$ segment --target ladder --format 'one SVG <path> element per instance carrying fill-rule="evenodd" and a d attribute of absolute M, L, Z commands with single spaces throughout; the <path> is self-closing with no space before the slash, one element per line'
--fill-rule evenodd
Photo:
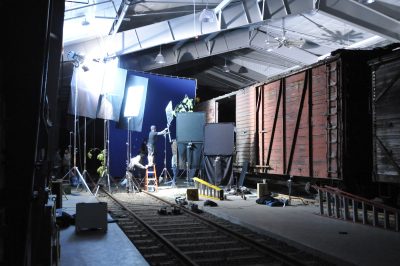
<path fill-rule="evenodd" d="M 339 134 L 338 136 L 339 128 L 339 119 L 338 114 L 340 107 L 339 99 L 338 82 L 338 65 L 327 64 L 327 70 L 326 74 L 327 86 L 326 85 L 327 90 L 326 94 L 327 108 L 326 116 L 327 116 L 326 132 L 327 150 L 326 156 L 327 164 L 327 177 L 339 177 L 339 172 L 340 168 L 338 158 L 339 154 Z"/>
<path fill-rule="evenodd" d="M 203 180 L 199 178 L 195 177 L 193 179 L 195 186 L 195 188 L 197 188 L 199 192 L 199 195 L 204 197 L 219 200 L 223 200 L 224 198 L 224 193 L 223 189 L 222 189 Z"/>
<path fill-rule="evenodd" d="M 148 192 L 157 192 L 158 190 L 158 179 L 157 177 L 155 164 L 151 165 L 153 166 L 149 166 L 146 170 L 145 181 L 145 190 Z"/>
<path fill-rule="evenodd" d="M 356 195 L 351 194 L 336 188 L 328 186 L 321 187 L 313 185 L 313 187 L 317 190 L 320 204 L 320 215 L 344 220 L 351 221 L 354 223 L 360 223 L 368 225 L 398 232 L 400 231 L 400 210 L 395 208 L 378 203 Z"/>

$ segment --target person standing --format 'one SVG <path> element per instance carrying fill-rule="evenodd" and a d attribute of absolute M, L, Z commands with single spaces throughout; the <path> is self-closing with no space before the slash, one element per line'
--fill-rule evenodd
<path fill-rule="evenodd" d="M 178 157 L 177 144 L 176 139 L 173 139 L 171 143 L 172 156 L 171 159 L 171 166 L 173 174 L 173 184 L 174 186 L 176 182 L 176 178 L 178 173 Z"/>
<path fill-rule="evenodd" d="M 58 179 L 62 173 L 63 169 L 62 160 L 63 160 L 60 153 L 60 149 L 57 149 L 55 154 L 53 167 L 52 178 Z"/>
<path fill-rule="evenodd" d="M 71 166 L 71 154 L 68 148 L 66 148 L 64 152 L 63 159 L 62 158 L 63 173 L 65 174 L 70 170 Z"/>
<path fill-rule="evenodd" d="M 163 130 L 159 132 L 157 132 L 156 127 L 155 125 L 151 125 L 149 134 L 147 142 L 147 146 L 148 152 L 147 156 L 148 162 L 148 167 L 153 166 L 154 162 L 154 158 L 156 154 L 156 144 L 158 135 L 163 135 L 167 133 L 168 128 L 166 128 Z"/>

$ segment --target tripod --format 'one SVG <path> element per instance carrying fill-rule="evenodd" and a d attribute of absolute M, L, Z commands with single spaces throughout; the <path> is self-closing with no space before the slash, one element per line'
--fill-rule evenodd
<path fill-rule="evenodd" d="M 109 192 L 111 193 L 110 176 L 108 172 L 109 164 L 109 154 L 108 156 L 109 148 L 109 122 L 106 118 L 104 121 L 104 166 L 105 168 L 97 183 L 94 196 L 95 195 L 96 196 L 101 185 L 100 183 L 105 182 Z"/>
<path fill-rule="evenodd" d="M 87 150 L 86 135 L 86 118 L 85 116 L 84 123 L 84 169 L 82 173 L 82 175 L 86 181 L 88 177 L 92 183 L 93 184 L 95 184 L 89 173 L 86 168 L 86 164 L 87 158 L 86 159 L 87 154 Z M 76 188 L 77 191 L 81 183 L 79 182 Z"/>
<path fill-rule="evenodd" d="M 74 111 L 74 134 L 73 132 L 74 140 L 74 157 L 73 161 L 74 165 L 62 179 L 63 181 L 66 176 L 70 176 L 71 173 L 74 173 L 78 175 L 81 182 L 82 182 L 86 189 L 88 191 L 93 195 L 81 173 L 76 165 L 76 156 L 77 152 L 76 143 L 76 131 L 77 124 L 79 121 L 77 118 L 77 104 L 78 88 L 77 84 L 78 80 L 78 71 L 76 66 L 75 70 L 77 70 L 76 74 L 75 87 L 74 104 L 75 102 Z"/>
<path fill-rule="evenodd" d="M 71 175 L 70 174 L 69 169 L 71 169 L 71 162 L 72 146 L 72 140 L 73 132 L 69 132 L 69 137 L 68 154 L 68 170 L 67 172 L 62 179 L 63 181 L 64 179 L 68 174 L 69 177 L 68 182 L 70 182 Z M 64 159 L 62 160 L 66 160 L 65 158 L 66 154 L 64 154 Z M 64 165 L 64 162 L 63 163 Z"/>
<path fill-rule="evenodd" d="M 190 169 L 191 165 L 190 163 L 192 160 L 192 155 L 191 151 L 193 147 L 193 143 L 192 142 L 188 142 L 186 148 L 186 180 L 187 186 L 191 185 L 192 183 L 190 179 L 189 178 Z"/>
<path fill-rule="evenodd" d="M 167 184 L 171 184 L 171 188 L 173 186 L 175 186 L 175 181 L 171 176 L 167 169 L 166 164 L 166 136 L 168 133 L 170 143 L 171 141 L 171 139 L 169 129 L 169 125 L 167 125 L 167 131 L 165 135 L 164 133 L 164 167 L 160 175 L 161 176 L 165 175 L 164 176 L 164 183 Z M 170 179 L 170 181 L 166 181 L 169 179 Z"/>
<path fill-rule="evenodd" d="M 131 154 L 131 138 L 130 129 L 129 124 L 130 126 L 130 121 L 131 117 L 128 117 L 128 121 L 127 138 L 126 147 L 127 145 L 127 153 L 126 168 L 126 172 L 124 178 L 126 179 L 126 183 L 127 193 L 131 192 L 135 192 L 135 189 L 138 193 L 140 191 L 138 186 L 137 185 L 134 181 L 132 173 L 129 171 L 129 167 Z"/>

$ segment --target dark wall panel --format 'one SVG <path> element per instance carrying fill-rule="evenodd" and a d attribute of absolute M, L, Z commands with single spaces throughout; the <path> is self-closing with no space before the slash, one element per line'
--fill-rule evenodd
<path fill-rule="evenodd" d="M 203 142 L 204 140 L 205 112 L 188 112 L 186 113 L 178 113 L 176 121 L 177 121 L 177 142 Z"/>
<path fill-rule="evenodd" d="M 204 128 L 204 155 L 233 155 L 234 151 L 234 123 L 207 123 Z"/>

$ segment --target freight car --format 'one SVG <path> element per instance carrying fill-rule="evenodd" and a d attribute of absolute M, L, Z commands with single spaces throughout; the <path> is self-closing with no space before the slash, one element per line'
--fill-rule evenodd
<path fill-rule="evenodd" d="M 379 57 L 370 61 L 372 77 L 372 117 L 373 137 L 372 141 L 373 145 L 373 181 L 377 183 L 381 195 L 387 198 L 396 200 L 396 205 L 400 205 L 400 123 L 400 49 L 395 49 L 393 53 Z"/>
<path fill-rule="evenodd" d="M 311 183 L 336 185 L 349 192 L 365 196 L 376 193 L 376 187 L 372 181 L 373 163 L 373 150 L 371 102 L 371 71 L 368 61 L 392 52 L 398 45 L 391 45 L 387 47 L 370 50 L 337 50 L 330 57 L 307 67 L 279 76 L 257 85 L 200 103 L 195 107 L 197 111 L 205 111 L 207 123 L 226 122 L 234 122 L 236 127 L 235 145 L 236 153 L 235 164 L 239 166 L 248 161 L 250 165 L 249 175 L 273 180 L 290 181 L 306 184 Z"/>

